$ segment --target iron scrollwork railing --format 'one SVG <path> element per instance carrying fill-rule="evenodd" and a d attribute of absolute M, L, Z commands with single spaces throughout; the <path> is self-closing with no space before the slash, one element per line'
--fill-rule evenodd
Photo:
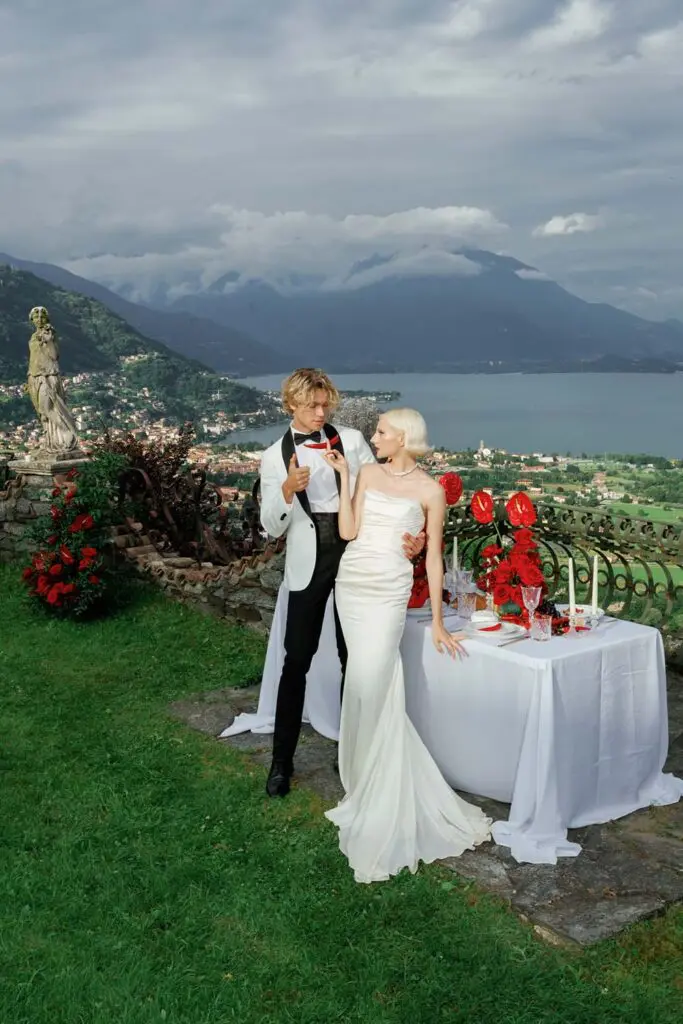
<path fill-rule="evenodd" d="M 613 514 L 599 508 L 579 508 L 538 503 L 536 507 L 538 520 L 534 528 L 550 598 L 559 600 L 567 595 L 567 563 L 570 556 L 574 559 L 578 600 L 587 600 L 591 592 L 594 554 L 598 556 L 598 579 L 600 603 L 611 615 L 656 626 L 662 630 L 669 658 L 676 661 L 683 660 L 683 527 Z M 496 538 L 492 526 L 482 526 L 474 519 L 468 504 L 451 508 L 445 532 L 447 546 L 457 535 L 462 564 L 470 569 L 479 566 L 482 549 Z M 510 533 L 504 503 L 500 502 L 494 510 L 501 533 Z"/>

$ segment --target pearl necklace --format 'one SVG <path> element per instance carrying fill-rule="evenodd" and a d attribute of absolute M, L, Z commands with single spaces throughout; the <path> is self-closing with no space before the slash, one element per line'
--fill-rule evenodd
<path fill-rule="evenodd" d="M 412 473 L 418 468 L 417 464 L 405 471 L 397 472 L 392 472 L 388 469 L 385 470 L 390 476 L 395 477 L 404 477 Z"/>

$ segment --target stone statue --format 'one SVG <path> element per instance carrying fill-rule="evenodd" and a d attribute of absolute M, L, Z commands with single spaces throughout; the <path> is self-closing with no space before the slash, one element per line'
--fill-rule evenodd
<path fill-rule="evenodd" d="M 56 334 L 50 322 L 47 310 L 41 305 L 30 310 L 29 319 L 36 328 L 29 341 L 29 361 L 27 390 L 43 428 L 42 451 L 54 455 L 75 452 L 78 448 L 77 428 L 72 414 L 67 405 L 63 384 L 59 368 L 59 349 Z"/>

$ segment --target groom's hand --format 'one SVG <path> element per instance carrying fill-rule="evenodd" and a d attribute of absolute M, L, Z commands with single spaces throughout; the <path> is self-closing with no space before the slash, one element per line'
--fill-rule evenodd
<path fill-rule="evenodd" d="M 304 491 L 308 485 L 310 477 L 310 470 L 307 466 L 300 469 L 296 455 L 294 453 L 290 459 L 288 475 L 282 486 L 282 494 L 287 504 L 291 504 L 294 494 Z"/>
<path fill-rule="evenodd" d="M 426 536 L 424 530 L 415 537 L 408 533 L 403 535 L 403 550 L 407 558 L 411 561 L 421 555 L 425 545 Z"/>

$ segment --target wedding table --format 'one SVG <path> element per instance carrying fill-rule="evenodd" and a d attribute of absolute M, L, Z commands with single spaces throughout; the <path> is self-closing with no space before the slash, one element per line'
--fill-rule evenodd
<path fill-rule="evenodd" d="M 429 624 L 409 615 L 401 647 L 405 672 L 406 708 L 414 724 L 448 782 L 458 790 L 511 804 L 509 818 L 494 823 L 493 838 L 521 862 L 556 863 L 559 856 L 577 856 L 581 846 L 567 840 L 567 829 L 609 821 L 652 804 L 675 803 L 683 794 L 683 781 L 661 772 L 668 750 L 668 721 L 663 644 L 658 630 L 625 621 L 604 620 L 596 631 L 539 642 L 527 638 L 499 648 L 490 637 L 465 641 L 467 656 L 456 661 L 435 652 Z M 319 733 L 338 739 L 340 672 L 330 603 L 320 645 L 309 674 L 304 716 Z M 272 733 L 277 689 L 283 656 L 284 618 L 287 596 L 283 590 L 278 601 L 256 715 L 240 715 L 222 736 L 244 731 Z M 446 619 L 452 632 L 462 627 L 462 620 Z"/>

